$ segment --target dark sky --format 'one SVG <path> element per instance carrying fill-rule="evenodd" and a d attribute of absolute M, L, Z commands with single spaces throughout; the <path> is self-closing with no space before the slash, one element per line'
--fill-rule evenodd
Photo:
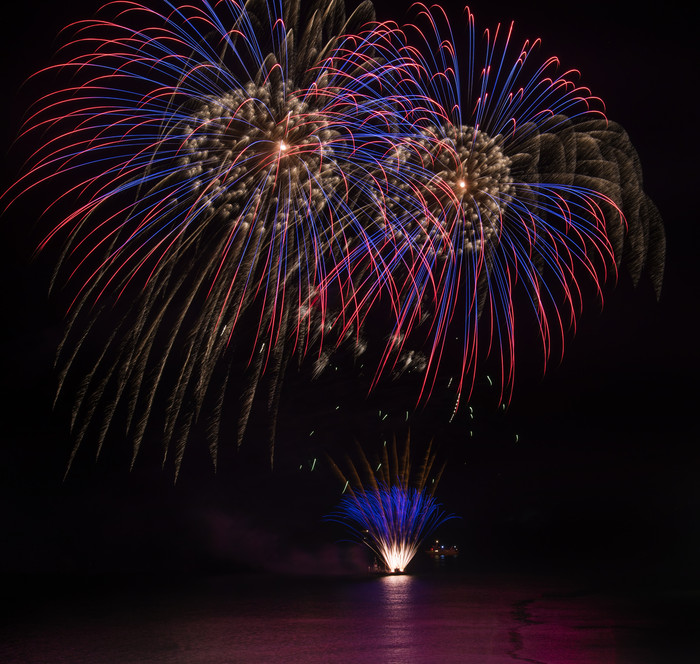
<path fill-rule="evenodd" d="M 561 2 L 473 3 L 478 27 L 515 19 L 519 36 L 542 36 L 544 55 L 559 55 L 565 67 L 580 68 L 583 82 L 606 101 L 607 115 L 627 128 L 643 164 L 646 189 L 663 214 L 668 238 L 666 279 L 659 303 L 645 278 L 635 290 L 623 273 L 617 288 L 607 287 L 605 306 L 589 301 L 561 365 L 552 364 L 543 379 L 525 356 L 508 412 L 500 414 L 484 388 L 475 399 L 475 422 L 463 415 L 454 426 L 445 426 L 440 403 L 410 417 L 414 439 L 436 438 L 449 462 L 440 498 L 463 518 L 450 534 L 468 545 L 474 560 L 573 562 L 582 567 L 603 560 L 616 568 L 652 569 L 675 579 L 689 577 L 700 550 L 700 458 L 697 419 L 699 354 L 696 342 L 698 313 L 696 169 L 698 113 L 694 83 L 698 52 L 689 15 L 666 2 L 652 12 L 635 3 L 586 2 L 583 10 Z M 5 542 L 0 560 L 7 571 L 101 571 L 169 567 L 195 570 L 254 561 L 280 570 L 295 562 L 301 570 L 334 535 L 319 520 L 333 505 L 338 486 L 322 460 L 323 449 L 341 450 L 355 438 L 379 441 L 393 431 L 405 436 L 404 396 L 390 384 L 366 400 L 361 386 L 345 381 L 309 386 L 293 376 L 284 395 L 279 429 L 280 461 L 272 472 L 255 458 L 226 452 L 215 475 L 202 454 L 187 459 L 180 480 L 173 486 L 172 471 L 161 471 L 154 445 L 129 473 L 126 440 L 115 440 L 97 463 L 87 453 L 64 482 L 63 473 L 70 445 L 65 411 L 50 412 L 53 387 L 52 358 L 61 330 L 61 302 L 47 296 L 51 255 L 30 263 L 29 254 L 39 235 L 35 222 L 14 209 L 3 217 L 4 322 L 2 518 Z M 10 146 L 28 99 L 20 89 L 23 80 L 52 57 L 56 33 L 66 22 L 92 14 L 95 2 L 27 2 L 18 4 L 12 24 L 5 23 L 1 57 L 5 93 L 2 145 Z M 8 183 L 19 167 L 23 152 L 7 148 L 2 175 Z M 400 12 L 383 3 L 379 17 L 401 19 Z M 383 424 L 374 412 L 382 409 L 392 414 Z"/>

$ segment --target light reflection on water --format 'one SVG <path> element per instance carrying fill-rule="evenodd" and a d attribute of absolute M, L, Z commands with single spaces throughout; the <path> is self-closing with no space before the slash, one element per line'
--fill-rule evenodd
<path fill-rule="evenodd" d="M 391 664 L 419 663 L 502 664 L 524 661 L 545 664 L 649 664 L 664 661 L 647 657 L 638 643 L 647 626 L 624 601 L 577 593 L 552 585 L 502 578 L 471 580 L 457 574 L 376 576 L 359 579 L 278 579 L 267 577 L 221 577 L 142 589 L 131 587 L 73 593 L 70 600 L 59 594 L 0 629 L 0 661 L 10 664 L 229 664 L 302 662 L 308 664 L 356 663 Z"/>
<path fill-rule="evenodd" d="M 416 592 L 416 582 L 413 576 L 405 575 L 390 575 L 380 578 L 381 608 L 381 627 L 377 639 L 380 652 L 384 653 L 386 661 L 407 662 L 420 661 L 422 653 L 417 649 L 416 644 L 410 633 L 414 626 L 413 620 L 415 616 L 412 599 Z"/>

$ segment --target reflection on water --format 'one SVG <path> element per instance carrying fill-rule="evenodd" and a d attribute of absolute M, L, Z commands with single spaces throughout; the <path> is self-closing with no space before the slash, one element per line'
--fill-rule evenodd
<path fill-rule="evenodd" d="M 685 659 L 678 648 L 670 658 L 663 638 L 649 639 L 657 626 L 628 600 L 576 591 L 561 584 L 509 578 L 470 578 L 452 572 L 420 575 L 396 575 L 346 579 L 301 579 L 236 576 L 173 582 L 145 588 L 132 585 L 55 592 L 36 602 L 26 602 L 18 614 L 0 629 L 0 661 L 10 664 L 234 664 L 291 662 L 401 664 L 410 663 L 511 664 L 524 661 L 539 664 L 682 664 L 700 661 L 697 648 Z"/>
<path fill-rule="evenodd" d="M 421 653 L 416 647 L 415 641 L 411 636 L 410 632 L 413 627 L 415 618 L 413 602 L 413 598 L 417 591 L 417 583 L 414 577 L 405 574 L 384 576 L 379 579 L 381 596 L 380 604 L 381 610 L 381 628 L 377 638 L 379 651 L 385 654 L 385 661 L 407 662 L 420 661 Z"/>

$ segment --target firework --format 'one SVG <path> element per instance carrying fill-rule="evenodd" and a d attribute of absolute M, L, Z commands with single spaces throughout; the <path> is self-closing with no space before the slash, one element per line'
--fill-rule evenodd
<path fill-rule="evenodd" d="M 537 60 L 538 41 L 519 44 L 513 38 L 513 25 L 485 31 L 482 40 L 477 37 L 473 15 L 466 9 L 466 35 L 459 34 L 440 7 L 419 5 L 417 23 L 394 33 L 394 46 L 404 59 L 402 85 L 408 98 L 422 101 L 411 106 L 411 121 L 417 130 L 414 142 L 401 144 L 401 157 L 413 180 L 400 183 L 405 192 L 396 214 L 411 217 L 395 227 L 406 231 L 400 240 L 412 246 L 415 258 L 403 280 L 395 275 L 395 283 L 403 283 L 396 326 L 378 372 L 400 368 L 410 348 L 422 349 L 425 374 L 421 396 L 428 398 L 440 373 L 447 373 L 459 396 L 472 390 L 478 359 L 493 353 L 500 359 L 502 389 L 512 388 L 517 330 L 529 309 L 539 327 L 544 362 L 556 346 L 562 347 L 566 330 L 574 325 L 581 306 L 581 278 L 591 279 L 602 298 L 602 283 L 623 264 L 636 284 L 645 265 L 658 295 L 663 272 L 665 240 L 659 212 L 642 189 L 642 172 L 636 152 L 623 128 L 605 118 L 603 102 L 577 83 L 578 71 L 561 71 L 557 59 Z"/>
<path fill-rule="evenodd" d="M 344 524 L 357 536 L 358 540 L 370 548 L 379 557 L 388 572 L 403 572 L 417 552 L 421 544 L 441 523 L 456 517 L 446 514 L 434 496 L 442 470 L 434 470 L 435 457 L 429 445 L 417 473 L 413 474 L 411 470 L 410 446 L 408 437 L 403 448 L 399 452 L 395 441 L 390 450 L 385 443 L 378 462 L 373 467 L 364 453 L 359 449 L 360 470 L 349 460 L 347 477 L 337 465 L 333 464 L 344 484 L 344 494 L 335 512 L 325 518 Z M 365 482 L 361 478 L 361 472 L 366 476 Z"/>
<path fill-rule="evenodd" d="M 25 195 L 49 182 L 65 191 L 44 213 L 58 219 L 40 249 L 63 239 L 65 246 L 55 277 L 73 288 L 66 338 L 60 348 L 60 391 L 74 391 L 75 452 L 89 431 L 98 449 L 118 421 L 133 442 L 132 464 L 151 420 L 163 413 L 164 460 L 172 452 L 177 473 L 192 426 L 203 412 L 207 415 L 211 455 L 215 461 L 228 386 L 238 371 L 246 375 L 240 396 L 237 438 L 240 445 L 255 399 L 263 389 L 272 442 L 283 374 L 290 359 L 315 349 L 322 370 L 325 347 L 349 340 L 357 349 L 362 309 L 392 277 L 385 263 L 393 253 L 382 203 L 389 188 L 385 155 L 394 148 L 387 129 L 400 126 L 396 100 L 376 82 L 383 66 L 369 56 L 382 33 L 359 29 L 374 16 L 371 4 L 363 2 L 347 20 L 342 0 L 312 3 L 305 12 L 298 1 L 231 0 L 188 4 L 115 2 L 107 5 L 108 17 L 77 23 L 62 62 L 47 71 L 69 77 L 72 84 L 39 100 L 25 132 L 46 136 L 15 190 Z M 99 348 L 79 387 L 72 388 L 72 375 L 91 347 Z"/>
<path fill-rule="evenodd" d="M 477 40 L 473 16 L 467 10 L 465 39 L 457 38 L 442 9 L 419 6 L 417 25 L 376 24 L 369 0 L 346 17 L 343 0 L 261 0 L 182 3 L 156 0 L 150 5 L 118 0 L 105 6 L 103 18 L 76 23 L 59 63 L 43 72 L 71 82 L 37 101 L 24 133 L 42 141 L 8 199 L 38 191 L 47 184 L 59 192 L 43 215 L 54 221 L 39 249 L 64 242 L 53 284 L 71 290 L 67 332 L 59 350 L 59 393 L 72 395 L 73 457 L 86 437 L 95 441 L 98 453 L 117 423 L 132 441 L 132 464 L 147 434 L 160 437 L 177 474 L 192 430 L 204 426 L 215 465 L 226 412 L 235 410 L 239 447 L 256 404 L 265 411 L 272 458 L 283 378 L 291 359 L 312 358 L 314 377 L 329 365 L 334 352 L 350 350 L 353 360 L 377 345 L 376 378 L 418 371 L 423 382 L 419 399 L 427 399 L 441 376 L 461 395 L 471 393 L 478 360 L 491 354 L 501 359 L 501 387 L 510 389 L 523 308 L 535 314 L 545 360 L 575 322 L 581 305 L 579 281 L 585 275 L 598 287 L 623 264 L 637 282 L 645 264 L 658 291 L 663 270 L 664 234 L 658 211 L 643 191 L 639 158 L 622 128 L 605 118 L 602 103 L 576 82 L 576 72 L 559 72 L 557 60 L 537 61 L 534 42 L 517 47 L 510 28 L 486 32 L 483 43 Z"/>

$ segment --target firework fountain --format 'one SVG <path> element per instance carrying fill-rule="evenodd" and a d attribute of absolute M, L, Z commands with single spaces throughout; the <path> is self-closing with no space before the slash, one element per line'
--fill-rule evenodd
<path fill-rule="evenodd" d="M 440 525 L 455 516 L 446 513 L 434 496 L 443 468 L 434 469 L 435 455 L 430 444 L 416 473 L 412 472 L 410 453 L 410 440 L 408 436 L 402 449 L 398 450 L 395 439 L 392 446 L 385 444 L 377 461 L 373 467 L 365 453 L 358 448 L 358 466 L 348 459 L 347 472 L 343 472 L 337 464 L 332 464 L 344 484 L 344 494 L 336 510 L 326 518 L 343 524 L 351 530 L 359 541 L 371 549 L 383 563 L 385 570 L 391 573 L 403 573 L 426 538 Z"/>

